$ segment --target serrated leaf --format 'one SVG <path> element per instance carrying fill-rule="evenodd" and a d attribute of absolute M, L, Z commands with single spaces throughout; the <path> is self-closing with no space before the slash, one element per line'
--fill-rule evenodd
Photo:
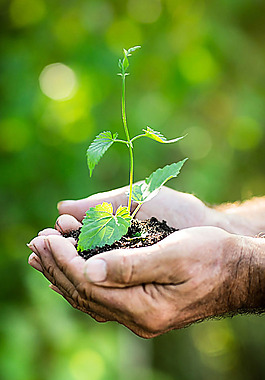
<path fill-rule="evenodd" d="M 109 131 L 104 131 L 97 135 L 93 142 L 92 142 L 87 150 L 87 163 L 89 168 L 90 174 L 90 178 L 91 176 L 95 166 L 99 161 L 103 155 L 114 142 L 118 135 L 116 132 L 112 137 L 112 133 Z"/>
<path fill-rule="evenodd" d="M 145 132 L 145 136 L 149 138 L 159 142 L 162 143 L 174 143 L 184 138 L 186 136 L 182 136 L 174 139 L 168 140 L 167 139 L 165 136 L 158 131 L 156 131 L 151 128 L 147 126 L 147 128 L 142 130 Z"/>
<path fill-rule="evenodd" d="M 145 182 L 141 182 L 143 183 L 133 185 L 132 194 L 132 200 L 138 203 L 142 203 L 144 202 L 143 193 L 144 195 L 144 190 L 146 185 Z M 126 194 L 129 195 L 129 193 Z"/>
<path fill-rule="evenodd" d="M 160 189 L 166 182 L 172 178 L 177 177 L 181 169 L 185 162 L 186 162 L 187 158 L 171 165 L 167 165 L 163 168 L 159 168 L 148 177 L 143 183 L 134 185 L 132 193 L 132 200 L 140 204 L 141 204 L 153 198 L 157 194 Z"/>
<path fill-rule="evenodd" d="M 86 212 L 86 216 L 83 220 L 83 225 L 79 236 L 78 249 L 82 251 L 95 248 L 96 247 L 101 247 L 107 244 L 110 245 L 121 238 L 122 236 L 126 234 L 132 219 L 128 211 L 128 208 L 124 206 L 120 206 L 117 210 L 115 215 L 113 215 L 113 208 L 111 203 L 104 202 L 91 208 Z"/>

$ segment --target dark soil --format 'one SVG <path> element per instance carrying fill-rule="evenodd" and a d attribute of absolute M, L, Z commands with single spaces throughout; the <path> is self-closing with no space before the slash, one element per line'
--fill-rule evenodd
<path fill-rule="evenodd" d="M 127 234 L 123 236 L 120 240 L 115 242 L 111 245 L 106 245 L 102 247 L 98 247 L 85 251 L 78 251 L 79 255 L 83 257 L 86 260 L 95 255 L 104 252 L 116 249 L 120 249 L 135 248 L 144 247 L 152 245 L 165 238 L 169 235 L 178 230 L 168 226 L 165 220 L 161 222 L 154 217 L 153 218 L 142 221 L 135 219 L 132 220 L 132 223 L 128 230 Z M 72 231 L 69 233 L 64 235 L 64 237 L 71 237 L 75 238 L 77 243 L 80 232 L 81 227 L 79 230 Z"/>

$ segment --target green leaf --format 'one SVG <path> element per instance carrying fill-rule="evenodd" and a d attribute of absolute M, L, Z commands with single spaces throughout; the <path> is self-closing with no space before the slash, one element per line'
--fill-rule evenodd
<path fill-rule="evenodd" d="M 141 47 L 142 46 L 136 46 L 126 50 L 127 49 L 123 49 L 123 60 L 119 59 L 118 64 L 119 67 L 121 71 L 122 72 L 117 75 L 122 75 L 120 76 L 124 77 L 129 74 L 125 72 L 129 66 L 129 62 L 128 57 L 132 55 L 130 54 Z"/>
<path fill-rule="evenodd" d="M 86 213 L 79 237 L 78 247 L 77 249 L 82 251 L 95 248 L 96 247 L 101 247 L 107 244 L 110 245 L 121 238 L 122 236 L 126 234 L 132 219 L 128 211 L 128 208 L 124 206 L 120 206 L 117 210 L 115 215 L 113 215 L 113 208 L 111 203 L 104 202 L 89 209 Z"/>
<path fill-rule="evenodd" d="M 132 194 L 132 200 L 138 203 L 143 203 L 144 201 L 144 200 L 143 196 L 146 185 L 144 181 L 143 183 L 133 185 Z"/>
<path fill-rule="evenodd" d="M 182 136 L 174 139 L 169 140 L 165 137 L 158 131 L 156 131 L 147 126 L 147 128 L 142 130 L 145 132 L 145 136 L 149 138 L 159 142 L 162 143 L 174 143 L 180 140 L 186 136 Z"/>
<path fill-rule="evenodd" d="M 97 135 L 93 142 L 92 142 L 87 150 L 87 163 L 89 168 L 90 174 L 90 178 L 91 176 L 95 166 L 99 161 L 103 155 L 114 142 L 118 135 L 116 132 L 112 137 L 112 133 L 109 131 L 104 131 Z"/>
<path fill-rule="evenodd" d="M 136 51 L 136 50 L 141 48 L 141 46 L 135 46 L 133 47 L 128 49 L 127 54 L 127 56 L 130 56 L 132 52 Z"/>
<path fill-rule="evenodd" d="M 129 55 L 127 55 L 128 53 L 126 49 L 123 49 L 124 57 L 122 64 L 125 72 L 126 70 L 129 66 L 129 62 L 127 56 Z"/>
<path fill-rule="evenodd" d="M 159 168 L 148 177 L 143 183 L 134 185 L 132 193 L 132 200 L 140 204 L 141 204 L 153 198 L 157 194 L 160 189 L 166 182 L 172 178 L 177 177 L 181 169 L 185 162 L 186 162 L 187 158 L 171 165 L 167 165 L 163 168 Z"/>

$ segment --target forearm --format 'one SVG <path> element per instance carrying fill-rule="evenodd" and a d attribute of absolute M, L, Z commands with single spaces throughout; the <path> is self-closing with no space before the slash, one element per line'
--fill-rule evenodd
<path fill-rule="evenodd" d="M 215 226 L 222 228 L 231 233 L 249 236 L 255 236 L 261 232 L 265 232 L 265 197 L 260 198 L 254 198 L 245 202 L 241 204 L 238 203 L 221 205 L 212 209 L 211 208 L 210 216 L 212 219 Z"/>
<path fill-rule="evenodd" d="M 240 254 L 236 272 L 233 279 L 231 295 L 237 305 L 239 311 L 246 312 L 261 312 L 265 311 L 265 238 L 252 238 L 244 236 L 245 237 L 237 237 L 240 241 Z"/>

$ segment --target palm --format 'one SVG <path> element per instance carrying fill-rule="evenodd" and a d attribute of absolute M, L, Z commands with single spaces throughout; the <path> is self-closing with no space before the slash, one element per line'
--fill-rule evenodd
<path fill-rule="evenodd" d="M 164 186 L 156 197 L 142 205 L 137 214 L 137 218 L 142 220 L 147 219 L 153 216 L 160 220 L 166 220 L 169 225 L 179 229 L 207 224 L 207 216 L 212 212 L 201 201 L 192 195 L 178 192 Z M 60 214 L 70 214 L 80 221 L 82 221 L 86 211 L 91 207 L 104 201 L 110 202 L 113 204 L 114 210 L 118 208 L 119 205 L 127 205 L 126 187 L 108 192 L 94 195 L 84 199 L 72 202 L 64 202 L 59 205 L 59 210 Z"/>
<path fill-rule="evenodd" d="M 189 194 L 178 192 L 166 187 L 163 187 L 158 195 L 150 201 L 144 204 L 143 205 L 137 214 L 137 218 L 142 219 L 146 219 L 153 216 L 160 220 L 166 220 L 169 225 L 179 229 L 203 225 L 205 224 L 205 215 L 207 208 L 200 200 Z"/>

